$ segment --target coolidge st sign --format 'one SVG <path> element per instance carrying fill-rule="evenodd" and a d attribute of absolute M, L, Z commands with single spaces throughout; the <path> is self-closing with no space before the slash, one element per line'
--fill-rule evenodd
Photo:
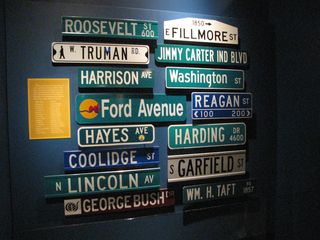
<path fill-rule="evenodd" d="M 218 21 L 206 19 L 192 18 L 184 18 L 182 19 L 178 19 L 166 21 L 164 23 L 164 39 L 167 40 L 181 41 L 194 42 L 215 43 L 220 44 L 238 44 L 238 28 Z"/>
<path fill-rule="evenodd" d="M 110 94 L 106 95 L 100 94 L 83 94 L 76 97 L 76 121 L 80 124 L 120 123 L 137 122 L 157 122 L 180 121 L 184 121 L 186 118 L 186 96 L 167 96 L 162 94 L 135 96 L 137 95 L 118 95 Z"/>

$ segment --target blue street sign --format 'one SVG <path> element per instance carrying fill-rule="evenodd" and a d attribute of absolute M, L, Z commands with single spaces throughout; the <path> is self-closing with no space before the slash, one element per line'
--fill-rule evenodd
<path fill-rule="evenodd" d="M 229 93 L 207 92 L 192 92 L 192 119 L 229 119 L 248 118 L 252 117 L 252 93 Z"/>
<path fill-rule="evenodd" d="M 159 164 L 159 147 L 152 147 L 148 148 L 137 148 L 115 149 L 89 150 L 83 151 L 79 150 L 71 151 L 64 151 L 64 169 L 69 172 L 76 171 L 81 171 L 85 170 L 87 171 L 106 170 L 122 168 L 137 167 L 144 167 Z"/>

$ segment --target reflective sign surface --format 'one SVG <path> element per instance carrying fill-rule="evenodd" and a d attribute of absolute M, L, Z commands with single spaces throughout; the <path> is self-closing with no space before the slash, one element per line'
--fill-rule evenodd
<path fill-rule="evenodd" d="M 155 21 L 140 20 L 122 19 L 116 19 L 94 18 L 74 16 L 62 16 L 62 34 L 65 36 L 74 36 L 97 37 L 120 38 L 153 39 L 157 39 L 158 35 L 158 23 Z"/>
<path fill-rule="evenodd" d="M 158 188 L 160 185 L 160 168 L 151 168 L 147 169 L 143 169 L 119 171 L 115 171 L 91 173 L 59 175 L 45 176 L 45 198 L 57 197 L 76 196 L 100 193 L 123 191 L 128 191 L 142 189 Z"/>
<path fill-rule="evenodd" d="M 189 204 L 201 202 L 217 200 L 217 199 L 232 198 L 239 197 L 250 194 L 254 193 L 256 190 L 256 184 L 255 180 L 242 180 L 238 181 L 234 181 L 219 183 L 212 183 L 197 185 L 183 186 L 183 204 Z"/>
<path fill-rule="evenodd" d="M 53 63 L 70 63 L 111 64 L 149 64 L 149 45 L 134 45 L 128 44 L 124 45 L 120 44 L 96 43 L 88 43 L 56 42 L 52 42 L 52 53 L 51 57 Z"/>
<path fill-rule="evenodd" d="M 243 150 L 239 151 L 219 152 L 213 152 L 192 154 L 176 155 L 172 155 L 168 157 L 168 182 L 178 182 L 183 181 L 204 179 L 227 176 L 245 174 L 246 166 L 246 152 Z"/>

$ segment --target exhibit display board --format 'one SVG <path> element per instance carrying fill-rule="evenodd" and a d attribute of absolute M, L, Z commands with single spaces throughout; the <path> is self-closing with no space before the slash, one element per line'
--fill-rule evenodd
<path fill-rule="evenodd" d="M 234 218 L 215 216 L 205 220 L 217 225 L 214 230 L 218 236 L 223 236 L 219 229 L 221 218 L 232 223 L 230 227 L 231 232 L 243 231 L 247 234 L 257 235 L 264 231 L 260 219 L 266 219 L 265 206 L 263 202 L 260 210 L 249 213 L 251 205 L 257 204 L 258 195 L 253 195 L 262 188 L 265 181 L 259 177 L 267 161 L 267 156 L 262 156 L 260 152 L 266 152 L 271 144 L 271 137 L 265 137 L 262 119 L 271 112 L 267 109 L 263 111 L 259 108 L 265 104 L 258 81 L 264 81 L 259 63 L 258 50 L 252 30 L 258 27 L 241 20 L 196 14 L 120 8 L 75 5 L 59 3 L 60 8 L 51 10 L 49 2 L 14 7 L 13 11 L 25 6 L 33 14 L 26 28 L 30 28 L 30 34 L 23 37 L 23 54 L 15 49 L 15 33 L 21 34 L 12 17 L 7 22 L 13 26 L 8 30 L 9 66 L 7 75 L 15 80 L 8 83 L 9 95 L 9 107 L 20 106 L 19 116 L 9 113 L 13 185 L 14 222 L 20 233 L 78 223 L 86 224 L 97 221 L 108 221 L 104 226 L 120 227 L 127 217 L 134 218 L 140 227 L 144 222 L 155 223 L 157 214 L 161 214 L 162 223 L 179 221 L 183 225 L 183 220 L 190 209 L 200 212 L 217 206 L 215 199 L 223 210 L 235 205 L 241 208 L 232 213 Z M 70 114 L 71 135 L 58 137 L 29 137 L 30 118 L 28 114 L 36 112 L 36 107 L 29 108 L 36 91 L 26 90 L 27 79 L 68 79 L 69 92 L 63 96 L 71 101 L 58 102 L 64 114 Z M 244 227 L 240 220 L 247 214 L 252 214 L 252 226 Z M 16 68 L 12 68 L 14 60 L 19 62 Z M 178 226 L 184 231 L 191 226 Z M 25 18 L 26 13 L 20 12 L 20 17 Z M 140 215 L 147 216 L 145 220 L 139 219 Z M 50 89 L 55 96 L 60 93 Z M 28 57 L 33 53 L 31 63 Z M 47 22 L 42 21 L 50 15 Z M 261 35 L 267 34 L 261 29 Z"/>

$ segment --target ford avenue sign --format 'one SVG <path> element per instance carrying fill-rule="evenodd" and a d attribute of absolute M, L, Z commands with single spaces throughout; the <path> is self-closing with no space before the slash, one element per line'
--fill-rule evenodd
<path fill-rule="evenodd" d="M 233 44 L 237 45 L 239 40 L 238 33 L 238 28 L 215 20 L 195 18 L 183 18 L 179 19 L 164 21 L 164 40 L 182 41 L 193 42 L 198 42 L 220 44 Z"/>
<path fill-rule="evenodd" d="M 158 35 L 158 23 L 155 21 L 138 20 L 124 19 L 111 19 L 97 18 L 74 16 L 62 16 L 62 32 L 63 36 L 69 36 L 102 37 L 114 38 L 147 39 L 157 39 Z"/>

